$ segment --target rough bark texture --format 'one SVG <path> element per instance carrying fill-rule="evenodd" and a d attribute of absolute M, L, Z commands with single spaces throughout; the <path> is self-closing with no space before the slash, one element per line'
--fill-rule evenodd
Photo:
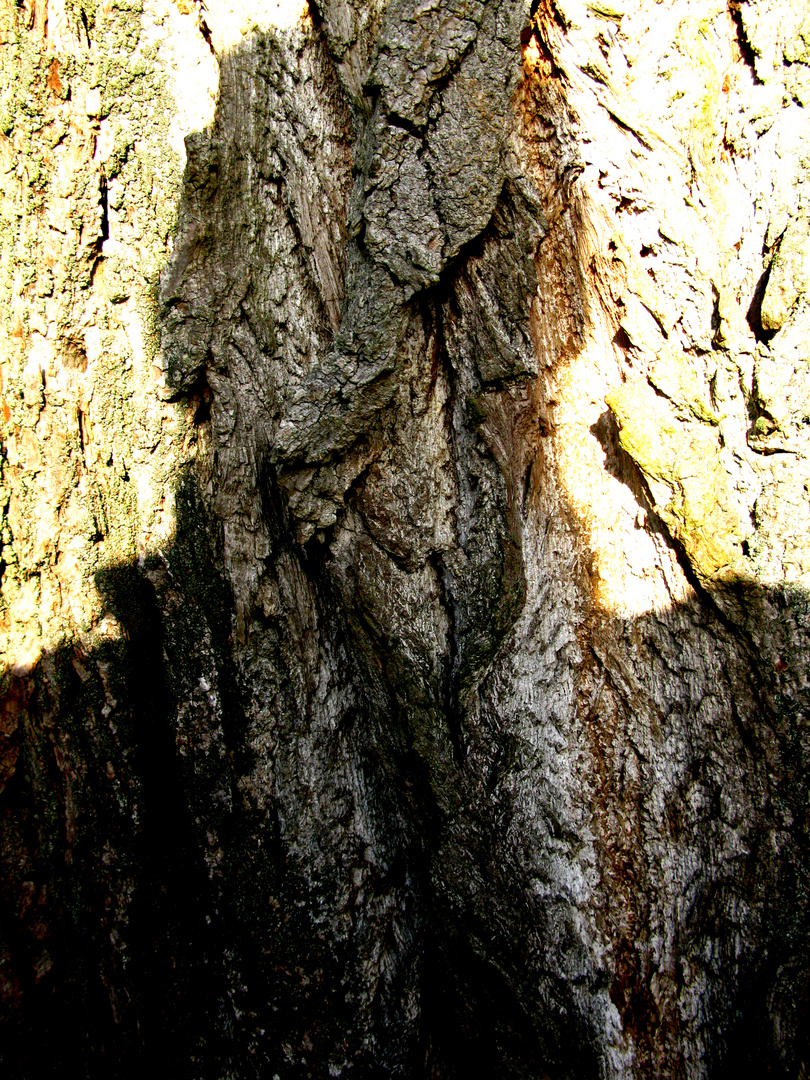
<path fill-rule="evenodd" d="M 810 19 L 802 2 L 499 0 L 333 0 L 229 6 L 228 0 L 4 0 L 0 12 L 0 305 L 2 312 L 2 682 L 0 686 L 0 1060 L 9 1075 L 236 1077 L 804 1077 L 810 1069 L 809 801 L 810 509 Z"/>

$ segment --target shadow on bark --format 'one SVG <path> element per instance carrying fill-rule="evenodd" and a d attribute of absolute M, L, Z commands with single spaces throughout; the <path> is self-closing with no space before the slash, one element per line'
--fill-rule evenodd
<path fill-rule="evenodd" d="M 448 852 L 445 825 L 409 736 L 407 716 L 396 716 L 397 687 L 382 687 L 388 706 L 372 699 L 334 735 L 334 755 L 354 755 L 375 794 L 382 832 L 405 830 L 398 863 L 376 893 L 409 899 L 400 927 L 383 935 L 386 949 L 409 965 L 422 1016 L 404 1044 L 397 987 L 383 989 L 360 1031 L 353 1030 L 362 993 L 355 949 L 364 942 L 361 929 L 338 942 L 319 925 L 319 895 L 281 839 L 272 808 L 259 809 L 239 788 L 251 762 L 230 643 L 232 602 L 209 548 L 201 505 L 189 480 L 178 494 L 179 528 L 175 543 L 160 556 L 100 572 L 98 583 L 124 637 L 88 655 L 77 645 L 45 657 L 30 677 L 6 676 L 4 700 L 18 703 L 15 767 L 0 798 L 3 908 L 3 1063 L 15 1076 L 141 1074 L 145 1067 L 186 1077 L 323 1075 L 331 1061 L 354 1059 L 350 1074 L 461 1077 L 481 1067 L 496 1077 L 597 1076 L 598 1067 L 585 1020 L 564 984 L 546 980 L 538 1003 L 538 973 L 524 952 L 528 922 L 541 927 L 547 915 L 526 903 L 521 881 L 497 879 L 489 830 L 504 828 L 511 809 L 496 792 L 498 826 L 485 806 L 474 808 L 480 849 Z M 758 946 L 737 986 L 725 1056 L 712 1075 L 733 1076 L 745 1065 L 771 1076 L 794 1076 L 808 1052 L 807 744 L 793 710 L 782 715 L 776 760 L 755 731 L 737 730 L 741 758 L 756 772 L 756 756 L 769 752 L 777 778 L 753 848 L 737 876 L 700 896 L 690 919 L 694 941 L 727 937 L 729 894 L 764 903 Z M 625 966 L 611 992 L 626 1027 L 655 1044 L 656 1016 L 641 1007 L 645 979 Z M 459 865 L 472 863 L 492 877 L 501 909 L 477 913 L 471 896 L 458 895 Z M 195 684 L 214 684 L 224 703 L 216 721 L 202 710 L 190 721 L 186 710 Z M 334 634 L 352 621 L 326 580 L 319 582 L 321 615 Z M 793 819 L 776 858 L 769 851 L 771 817 Z M 461 792 L 470 782 L 462 766 L 457 779 Z M 508 740 L 508 717 L 494 756 Z M 199 640 L 211 643 L 201 660 Z"/>
<path fill-rule="evenodd" d="M 235 647 L 236 601 L 224 577 L 222 525 L 189 472 L 176 491 L 177 535 L 164 551 L 99 572 L 96 583 L 122 635 L 87 654 L 77 642 L 43 658 L 30 675 L 5 675 L 5 788 L 0 795 L 2 923 L 0 1061 L 15 1077 L 140 1075 L 146 1070 L 178 1077 L 398 1077 L 597 1078 L 603 1049 L 585 999 L 607 999 L 650 1061 L 664 1036 L 632 925 L 602 970 L 587 971 L 571 926 L 521 876 L 521 862 L 502 838 L 518 828 L 515 851 L 534 844 L 512 783 L 525 753 L 514 718 L 487 707 L 486 670 L 513 635 L 525 594 L 512 568 L 491 570 L 498 587 L 509 576 L 518 598 L 481 649 L 467 709 L 432 692 L 420 661 L 371 629 L 371 602 L 340 590 L 324 540 L 298 545 L 268 455 L 258 466 L 263 524 L 271 541 L 267 560 L 283 598 L 247 610 L 245 639 Z M 751 656 L 746 689 L 760 704 L 758 723 L 735 709 L 697 746 L 678 749 L 687 774 L 703 780 L 715 819 L 723 786 L 705 748 L 722 744 L 768 799 L 750 830 L 751 847 L 723 877 L 705 877 L 683 921 L 675 988 L 691 963 L 712 965 L 712 945 L 730 949 L 743 931 L 734 923 L 734 903 L 744 901 L 760 920 L 715 1042 L 706 1030 L 710 1076 L 731 1077 L 748 1064 L 764 1075 L 794 1077 L 808 1065 L 808 700 L 781 695 L 778 680 Z M 606 763 L 594 796 L 611 811 L 656 797 L 654 772 L 629 796 L 620 769 Z M 189 230 L 178 246 L 164 322 L 182 320 L 182 279 L 211 239 Z M 196 422 L 208 424 L 219 403 L 202 375 L 212 360 L 206 344 L 174 377 L 177 394 L 206 393 Z M 596 614 L 591 623 L 594 658 L 605 641 L 635 641 L 661 613 L 631 622 Z M 188 188 L 204 193 L 219 167 L 203 137 L 189 141 Z M 809 611 L 806 595 L 745 587 L 748 610 Z M 465 753 L 445 756 L 438 779 L 424 741 L 454 726 L 467 728 Z M 241 318 L 271 368 L 277 341 L 246 291 Z M 711 840 L 673 810 L 664 846 L 689 833 L 703 862 L 712 860 Z M 648 858 L 640 837 L 622 872 L 640 910 L 650 878 L 632 876 Z M 463 433 L 492 471 L 500 464 L 480 433 L 486 416 L 470 415 Z M 342 699 L 335 726 L 318 730 L 314 702 L 330 692 Z M 712 633 L 728 633 L 698 596 L 682 615 Z M 547 826 L 559 850 L 573 851 L 583 841 L 549 810 Z M 505 546 L 515 495 L 504 481 L 495 532 Z M 489 601 L 482 588 L 469 602 L 470 623 L 485 622 Z M 600 660 L 623 708 L 620 663 Z M 327 654 L 335 679 L 323 690 L 316 671 Z M 223 388 L 229 372 L 220 358 L 211 380 Z M 257 748 L 257 716 L 265 724 L 264 752 Z M 692 1023 L 712 1026 L 696 1006 Z M 306 604 L 314 620 L 301 628 Z M 559 974 L 570 958 L 573 976 Z"/>

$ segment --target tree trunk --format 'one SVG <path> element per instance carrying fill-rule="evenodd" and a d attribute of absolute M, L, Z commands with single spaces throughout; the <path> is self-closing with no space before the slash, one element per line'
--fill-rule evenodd
<path fill-rule="evenodd" d="M 676 0 L 674 4 L 522 0 L 290 0 L 229 6 L 225 0 L 0 0 L 0 354 L 3 392 L 0 741 L 0 1059 L 9 1076 L 342 1077 L 644 1078 L 805 1077 L 810 1069 L 809 805 L 810 507 L 810 19 L 801 0 Z"/>

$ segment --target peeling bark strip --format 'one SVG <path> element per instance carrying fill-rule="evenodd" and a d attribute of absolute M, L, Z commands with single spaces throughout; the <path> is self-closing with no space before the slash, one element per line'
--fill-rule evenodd
<path fill-rule="evenodd" d="M 272 1077 L 716 1078 L 742 1075 L 805 1076 L 810 1068 L 809 762 L 810 554 L 810 246 L 810 24 L 803 3 L 679 1 L 671 5 L 488 0 L 260 1 L 116 0 L 96 5 L 0 3 L 0 469 L 0 651 L 0 1063 L 9 1075 Z"/>

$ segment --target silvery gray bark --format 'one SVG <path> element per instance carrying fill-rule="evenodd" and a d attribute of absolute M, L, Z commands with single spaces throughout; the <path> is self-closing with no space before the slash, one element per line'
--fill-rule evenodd
<path fill-rule="evenodd" d="M 3 1062 L 20 1077 L 80 1067 L 89 1076 L 154 1068 L 182 1076 L 629 1077 L 804 1076 L 810 1064 L 808 876 L 808 432 L 810 23 L 801 3 L 679 1 L 673 5 L 479 0 L 233 4 L 159 0 L 75 7 L 55 1 L 2 9 L 3 480 L 3 678 L 0 704 Z"/>

